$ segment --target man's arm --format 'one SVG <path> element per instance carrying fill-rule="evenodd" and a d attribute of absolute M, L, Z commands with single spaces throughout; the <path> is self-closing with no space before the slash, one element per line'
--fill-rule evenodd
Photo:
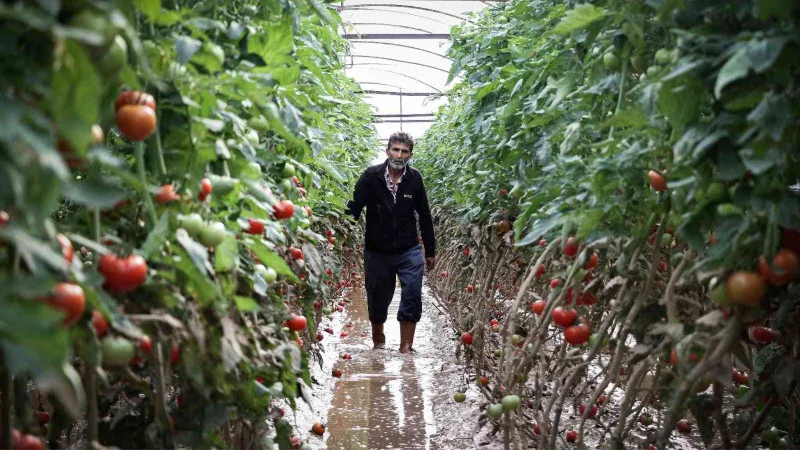
<path fill-rule="evenodd" d="M 423 242 L 425 249 L 425 258 L 429 269 L 432 269 L 435 264 L 435 237 L 432 219 L 424 183 L 420 179 L 421 187 L 421 195 L 418 195 L 415 204 L 415 209 L 419 217 L 420 226 Z"/>
<path fill-rule="evenodd" d="M 367 171 L 364 171 L 358 180 L 354 189 L 352 200 L 348 201 L 346 211 L 345 209 L 345 214 L 352 216 L 357 221 L 360 217 L 361 213 L 367 202 Z"/>

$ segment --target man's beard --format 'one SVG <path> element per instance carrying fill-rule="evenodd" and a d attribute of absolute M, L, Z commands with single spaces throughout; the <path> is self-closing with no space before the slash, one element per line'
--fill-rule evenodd
<path fill-rule="evenodd" d="M 390 157 L 389 160 L 389 164 L 392 169 L 397 170 L 404 170 L 408 163 L 408 160 L 399 159 L 395 159 Z"/>

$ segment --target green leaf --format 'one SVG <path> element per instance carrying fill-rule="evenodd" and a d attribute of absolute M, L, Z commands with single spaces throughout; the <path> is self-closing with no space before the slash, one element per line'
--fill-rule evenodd
<path fill-rule="evenodd" d="M 269 65 L 273 65 L 287 60 L 287 58 L 293 47 L 293 35 L 290 20 L 284 18 L 284 20 L 273 22 L 265 26 L 263 31 L 250 35 L 247 40 L 247 51 L 258 55 Z"/>
<path fill-rule="evenodd" d="M 538 240 L 546 233 L 559 224 L 561 216 L 561 214 L 554 214 L 548 217 L 535 220 L 532 228 L 525 237 L 514 243 L 515 246 L 524 246 Z"/>
<path fill-rule="evenodd" d="M 176 238 L 181 245 L 186 251 L 194 264 L 203 274 L 213 274 L 214 270 L 211 265 L 208 256 L 208 251 L 206 247 L 195 241 L 191 238 L 186 230 L 181 228 L 176 231 Z"/>
<path fill-rule="evenodd" d="M 704 89 L 702 84 L 694 75 L 685 75 L 685 76 L 662 83 L 657 102 L 659 109 L 665 114 L 676 130 L 681 131 L 690 123 L 698 117 L 700 106 L 704 100 Z"/>
<path fill-rule="evenodd" d="M 630 108 L 619 111 L 600 126 L 605 128 L 609 127 L 622 128 L 630 127 L 634 129 L 639 129 L 649 125 L 648 120 L 643 110 L 636 108 Z"/>
<path fill-rule="evenodd" d="M 90 208 L 103 209 L 107 209 L 112 207 L 118 202 L 127 196 L 127 192 L 123 189 L 117 186 L 102 182 L 98 180 L 88 180 L 86 181 L 71 181 L 65 184 L 63 192 L 64 196 L 73 202 Z"/>
<path fill-rule="evenodd" d="M 88 54 L 83 46 L 73 40 L 66 40 L 60 58 L 56 61 L 52 79 L 52 86 L 50 110 L 55 121 L 58 126 L 60 135 L 70 144 L 78 156 L 84 156 L 91 138 L 91 126 L 97 122 L 101 93 L 105 83 L 100 79 Z"/>
<path fill-rule="evenodd" d="M 261 307 L 256 301 L 249 297 L 238 296 L 234 296 L 234 301 L 238 310 L 241 312 L 255 312 L 261 310 Z"/>
<path fill-rule="evenodd" d="M 147 16 L 149 20 L 154 21 L 159 17 L 161 10 L 161 0 L 134 0 L 134 3 L 137 9 L 143 12 Z"/>
<path fill-rule="evenodd" d="M 215 249 L 215 268 L 217 272 L 228 272 L 234 270 L 238 265 L 239 259 L 238 242 L 234 236 L 229 234 L 225 238 L 221 244 Z"/>
<path fill-rule="evenodd" d="M 787 6 L 786 0 L 755 0 L 753 3 L 753 15 L 758 19 L 764 21 L 774 18 L 779 19 L 789 17 L 792 11 L 792 8 Z"/>
<path fill-rule="evenodd" d="M 723 90 L 727 85 L 746 76 L 750 68 L 750 60 L 749 62 L 747 47 L 742 47 L 727 60 L 718 73 L 714 89 L 714 94 L 716 98 L 720 99 Z"/>
<path fill-rule="evenodd" d="M 147 259 L 155 252 L 159 251 L 168 239 L 169 227 L 169 213 L 164 213 L 151 231 L 149 232 L 145 241 L 136 253 Z"/>
<path fill-rule="evenodd" d="M 179 63 L 184 64 L 188 63 L 193 56 L 202 46 L 202 42 L 198 40 L 185 36 L 175 36 L 174 38 L 177 55 L 177 59 Z"/>
<path fill-rule="evenodd" d="M 256 239 L 247 244 L 249 249 L 254 252 L 265 266 L 273 268 L 279 275 L 283 275 L 293 282 L 299 282 L 299 280 L 285 261 L 279 256 L 266 247 L 266 246 L 260 239 Z"/>
<path fill-rule="evenodd" d="M 763 373 L 776 361 L 786 353 L 786 349 L 778 344 L 771 343 L 761 349 L 755 357 L 754 368 L 757 373 Z"/>
<path fill-rule="evenodd" d="M 605 9 L 588 4 L 579 4 L 573 9 L 569 11 L 553 30 L 559 34 L 567 34 L 579 29 L 584 28 L 596 21 L 602 19 L 605 15 Z"/>

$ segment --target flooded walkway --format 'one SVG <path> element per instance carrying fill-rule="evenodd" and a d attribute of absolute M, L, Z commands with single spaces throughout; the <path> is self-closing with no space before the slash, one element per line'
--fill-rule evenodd
<path fill-rule="evenodd" d="M 464 367 L 456 362 L 451 328 L 444 316 L 439 314 L 427 289 L 423 287 L 423 318 L 417 326 L 414 344 L 415 354 L 409 355 L 399 354 L 399 324 L 396 319 L 400 290 L 398 285 L 385 326 L 386 349 L 373 350 L 364 289 L 352 290 L 347 297 L 344 313 L 334 313 L 334 319 L 321 322 L 323 357 L 320 365 L 315 362 L 311 372 L 317 383 L 313 388 L 312 409 L 304 404 L 298 406 L 297 419 L 298 432 L 306 432 L 301 438 L 315 449 L 344 450 L 429 450 L 456 450 L 473 448 L 473 428 L 477 410 L 477 391 L 467 393 L 468 401 L 459 405 L 452 400 L 453 393 L 464 384 Z M 328 428 L 321 439 L 307 432 L 314 422 L 322 422 Z M 340 369 L 343 375 L 339 379 L 332 376 L 333 369 Z M 345 354 L 351 355 L 352 359 L 342 359 Z"/>

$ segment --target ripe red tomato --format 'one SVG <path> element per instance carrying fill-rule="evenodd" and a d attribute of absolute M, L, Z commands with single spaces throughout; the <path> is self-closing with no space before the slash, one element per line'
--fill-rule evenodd
<path fill-rule="evenodd" d="M 667 265 L 665 261 L 664 260 L 660 260 L 658 264 L 658 270 L 661 272 L 665 272 L 667 269 Z"/>
<path fill-rule="evenodd" d="M 592 406 L 589 410 L 587 417 L 592 418 L 594 418 L 597 414 L 598 410 L 597 406 Z M 583 415 L 586 409 L 586 404 L 582 403 L 581 403 L 579 407 L 579 412 L 582 416 Z"/>
<path fill-rule="evenodd" d="M 304 259 L 304 256 L 302 250 L 298 248 L 292 247 L 290 247 L 289 251 L 292 258 L 296 260 L 300 260 Z"/>
<path fill-rule="evenodd" d="M 760 257 L 758 266 L 759 272 L 770 284 L 778 286 L 783 286 L 796 279 L 800 268 L 800 264 L 798 261 L 798 257 L 791 249 L 783 248 L 774 257 L 772 265 L 769 264 L 764 257 Z"/>
<path fill-rule="evenodd" d="M 732 378 L 734 383 L 738 385 L 745 385 L 749 384 L 749 376 L 745 373 L 737 371 L 739 370 L 733 369 L 733 373 Z"/>
<path fill-rule="evenodd" d="M 553 289 L 557 288 L 560 284 L 561 283 L 561 279 L 555 278 L 556 279 L 552 279 L 550 283 L 550 287 Z"/>
<path fill-rule="evenodd" d="M 468 332 L 464 332 L 461 336 L 461 340 L 462 344 L 467 345 L 467 346 L 472 345 L 473 341 L 473 337 L 472 333 Z"/>
<path fill-rule="evenodd" d="M 58 310 L 62 310 L 64 314 L 63 325 L 70 325 L 76 321 L 83 313 L 85 305 L 85 296 L 81 287 L 75 284 L 62 282 L 55 285 L 52 295 L 44 301 Z"/>
<path fill-rule="evenodd" d="M 538 423 L 534 423 L 534 427 L 533 427 L 535 435 L 539 435 L 541 434 L 541 430 L 539 425 Z"/>
<path fill-rule="evenodd" d="M 282 200 L 273 206 L 273 210 L 274 214 L 277 219 L 282 220 L 288 219 L 292 217 L 294 213 L 294 207 L 293 203 L 289 200 Z"/>
<path fill-rule="evenodd" d="M 591 293 L 585 292 L 580 297 L 578 303 L 582 303 L 582 304 L 590 306 L 596 304 L 598 300 L 596 296 L 595 295 Z"/>
<path fill-rule="evenodd" d="M 292 314 L 291 318 L 287 320 L 287 327 L 292 331 L 301 331 L 307 328 L 307 320 L 304 316 L 300 316 Z"/>
<path fill-rule="evenodd" d="M 115 255 L 109 254 L 103 255 L 98 265 L 98 271 L 104 276 L 105 280 L 104 288 L 112 292 L 129 292 L 139 287 L 147 279 L 147 263 L 140 255 L 131 255 L 125 258 L 120 258 Z"/>
<path fill-rule="evenodd" d="M 44 442 L 38 437 L 30 434 L 22 435 L 19 441 L 17 449 L 20 450 L 43 450 L 46 448 Z"/>
<path fill-rule="evenodd" d="M 254 219 L 248 219 L 248 229 L 244 232 L 251 234 L 257 234 L 255 235 L 262 234 L 264 231 L 265 227 L 263 223 Z"/>
<path fill-rule="evenodd" d="M 146 336 L 143 336 L 140 342 L 140 348 L 143 353 L 147 354 L 151 353 L 152 349 L 152 342 L 150 337 L 145 335 Z"/>
<path fill-rule="evenodd" d="M 652 189 L 658 192 L 666 191 L 667 187 L 667 182 L 665 178 L 660 174 L 654 170 L 650 170 L 648 173 L 650 180 L 650 184 Z"/>
<path fill-rule="evenodd" d="M 566 242 L 563 249 L 563 255 L 570 257 L 574 257 L 577 253 L 579 244 L 577 240 L 573 237 L 569 237 Z"/>
<path fill-rule="evenodd" d="M 565 300 L 567 305 L 572 304 L 574 293 L 574 288 L 569 288 L 566 293 Z"/>
<path fill-rule="evenodd" d="M 210 194 L 213 190 L 213 186 L 211 181 L 207 178 L 203 178 L 201 181 L 201 192 L 207 195 Z"/>
<path fill-rule="evenodd" d="M 180 196 L 175 192 L 173 184 L 169 183 L 171 184 L 166 184 L 161 187 L 155 197 L 158 204 L 163 204 L 178 200 L 180 200 Z"/>
<path fill-rule="evenodd" d="M 466 248 L 463 252 L 463 255 L 468 257 L 469 255 L 470 257 L 470 248 Z"/>
<path fill-rule="evenodd" d="M 0 227 L 4 227 L 9 223 L 10 219 L 10 215 L 5 211 L 4 210 L 0 210 Z"/>
<path fill-rule="evenodd" d="M 727 299 L 732 303 L 738 305 L 751 307 L 760 304 L 766 293 L 766 283 L 763 277 L 759 274 L 751 272 L 739 271 L 732 274 L 726 282 L 725 291 Z"/>
<path fill-rule="evenodd" d="M 50 418 L 50 413 L 46 411 L 37 411 L 33 413 L 35 415 L 40 426 L 44 426 L 45 425 L 49 422 Z"/>
<path fill-rule="evenodd" d="M 564 335 L 565 339 L 569 344 L 574 345 L 581 345 L 585 343 L 589 340 L 590 330 L 588 326 L 584 324 L 568 326 L 564 331 Z"/>
<path fill-rule="evenodd" d="M 499 191 L 499 196 L 502 197 L 506 196 L 508 194 L 508 190 L 505 188 L 501 188 Z"/>
<path fill-rule="evenodd" d="M 441 278 L 445 278 L 447 277 L 447 273 L 446 271 L 442 271 L 440 274 Z"/>
<path fill-rule="evenodd" d="M 535 268 L 535 276 L 538 278 L 542 277 L 545 271 L 545 268 L 543 264 L 541 264 Z"/>
<path fill-rule="evenodd" d="M 470 283 L 468 286 L 467 284 L 466 290 L 471 293 L 474 289 L 472 285 Z"/>
<path fill-rule="evenodd" d="M 687 433 L 691 432 L 691 425 L 685 420 L 680 420 L 677 427 L 679 432 L 683 433 Z"/>
<path fill-rule="evenodd" d="M 584 266 L 585 271 L 586 270 L 591 270 L 597 267 L 597 266 L 599 262 L 599 257 L 597 253 L 592 253 L 587 260 Z"/>
<path fill-rule="evenodd" d="M 153 134 L 155 130 L 157 121 L 155 111 L 148 106 L 140 105 L 124 105 L 116 111 L 115 120 L 121 134 L 128 139 L 132 141 L 143 141 Z"/>
<path fill-rule="evenodd" d="M 115 102 L 115 112 L 125 105 L 141 105 L 146 106 L 155 111 L 156 108 L 154 99 L 152 95 L 140 91 L 132 90 L 134 91 L 128 90 L 120 93 Z"/>
<path fill-rule="evenodd" d="M 566 432 L 566 438 L 567 442 L 574 442 L 576 441 L 578 436 L 578 432 L 574 430 L 570 430 Z"/>
<path fill-rule="evenodd" d="M 338 378 L 342 376 L 343 374 L 342 370 L 338 369 L 333 369 L 332 372 L 332 376 Z"/>
<path fill-rule="evenodd" d="M 536 315 L 540 315 L 542 314 L 544 310 L 546 305 L 546 301 L 544 300 L 537 300 L 532 304 L 531 308 Z"/>
<path fill-rule="evenodd" d="M 323 436 L 325 432 L 325 427 L 323 424 L 319 423 L 314 423 L 312 427 L 312 432 L 320 436 Z"/>
<path fill-rule="evenodd" d="M 607 399 L 607 396 L 604 394 L 598 398 L 598 403 L 601 405 L 603 405 Z"/>
<path fill-rule="evenodd" d="M 538 241 L 538 246 L 542 248 L 547 246 L 547 240 L 545 239 L 540 239 L 539 243 Z"/>
<path fill-rule="evenodd" d="M 300 187 L 301 185 L 299 178 L 295 175 L 291 177 L 292 182 L 296 185 L 294 186 Z"/>
<path fill-rule="evenodd" d="M 97 310 L 92 311 L 92 319 L 91 319 L 93 327 L 98 338 L 102 338 L 106 333 L 109 327 L 109 324 L 105 317 Z"/>
<path fill-rule="evenodd" d="M 172 348 L 171 349 L 171 363 L 174 365 L 178 363 L 180 359 L 180 352 L 179 348 L 177 344 L 173 344 Z"/>
<path fill-rule="evenodd" d="M 312 210 L 310 206 L 305 206 L 305 210 L 308 217 L 312 216 Z"/>
<path fill-rule="evenodd" d="M 486 386 L 489 384 L 489 380 L 487 376 L 481 376 L 479 379 L 479 381 L 482 386 Z"/>
<path fill-rule="evenodd" d="M 757 326 L 752 329 L 753 338 L 756 342 L 761 343 L 768 343 L 772 342 L 775 338 L 777 334 L 774 330 L 761 326 Z"/>
<path fill-rule="evenodd" d="M 553 322 L 555 322 L 559 327 L 565 328 L 570 326 L 576 322 L 577 316 L 577 311 L 573 310 L 566 310 L 561 307 L 556 307 L 552 313 Z"/>
<path fill-rule="evenodd" d="M 56 237 L 60 245 L 62 254 L 66 261 L 70 264 L 73 260 L 74 254 L 74 249 L 72 244 L 70 240 L 63 234 L 59 233 Z"/>

